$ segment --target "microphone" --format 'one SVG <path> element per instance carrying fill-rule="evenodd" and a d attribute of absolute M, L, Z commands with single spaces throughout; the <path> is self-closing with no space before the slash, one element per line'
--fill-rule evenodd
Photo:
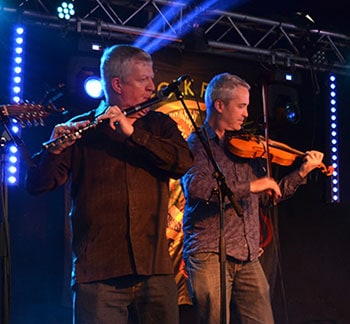
<path fill-rule="evenodd" d="M 146 101 L 135 106 L 132 106 L 123 110 L 123 112 L 126 117 L 137 112 L 153 105 L 163 100 L 163 98 L 168 97 L 171 93 L 175 91 L 180 84 L 186 79 L 188 78 L 188 75 L 183 75 L 179 77 L 175 80 L 176 81 L 171 82 L 168 86 L 164 87 L 157 92 L 155 96 L 151 98 Z"/>
<path fill-rule="evenodd" d="M 188 75 L 183 75 L 179 77 L 174 81 L 172 82 L 167 86 L 162 88 L 158 91 L 158 96 L 164 97 L 168 97 L 171 93 L 175 91 L 180 84 L 186 79 L 188 78 Z"/>

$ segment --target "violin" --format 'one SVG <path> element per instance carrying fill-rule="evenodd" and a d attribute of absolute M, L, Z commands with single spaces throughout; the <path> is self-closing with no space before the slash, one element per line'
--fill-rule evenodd
<path fill-rule="evenodd" d="M 268 149 L 267 147 L 267 143 L 264 137 L 259 135 L 245 134 L 241 134 L 237 135 L 229 135 L 226 140 L 227 147 L 230 152 L 240 157 L 247 158 L 261 158 L 268 159 L 267 152 L 268 150 L 269 154 L 270 163 L 275 163 L 284 166 L 290 166 L 294 162 L 297 157 L 303 157 L 306 153 L 297 150 L 283 143 L 268 139 Z M 318 167 L 325 175 L 330 176 L 333 174 L 334 168 L 321 163 Z"/>

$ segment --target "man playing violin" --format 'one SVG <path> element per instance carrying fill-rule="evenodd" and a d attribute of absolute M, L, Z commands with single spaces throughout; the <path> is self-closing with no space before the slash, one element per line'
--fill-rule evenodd
<path fill-rule="evenodd" d="M 259 206 L 268 206 L 271 202 L 271 196 L 275 202 L 291 197 L 301 184 L 305 184 L 307 174 L 319 166 L 323 158 L 323 153 L 316 151 L 307 151 L 304 160 L 300 167 L 279 181 L 267 177 L 258 159 L 244 158 L 232 154 L 225 145 L 225 132 L 230 131 L 239 131 L 247 118 L 250 93 L 250 84 L 235 75 L 224 73 L 215 76 L 209 83 L 205 95 L 205 101 L 207 112 L 206 118 L 201 130 L 217 164 L 224 175 L 227 185 L 231 190 L 241 209 L 242 215 L 238 215 L 231 200 L 225 197 L 224 204 L 224 230 L 226 265 L 226 309 L 224 313 L 221 308 L 219 247 L 220 243 L 220 198 L 217 193 L 218 183 L 213 175 L 214 167 L 197 133 L 193 132 L 187 140 L 195 158 L 194 164 L 181 179 L 186 201 L 183 219 L 184 237 L 184 256 L 191 294 L 195 310 L 199 323 L 217 324 L 225 317 L 228 324 L 234 318 L 238 318 L 243 323 L 257 323 L 270 324 L 274 322 L 270 299 L 269 285 L 259 260 Z M 230 315 L 230 303 L 234 303 L 237 313 Z"/>
<path fill-rule="evenodd" d="M 33 157 L 34 166 L 29 169 L 27 175 L 27 190 L 34 195 L 50 191 L 70 181 L 72 205 L 70 214 L 72 233 L 73 271 L 72 275 L 74 310 L 74 323 L 79 324 L 141 323 L 150 324 L 158 323 L 177 324 L 179 320 L 177 288 L 175 282 L 172 263 L 169 256 L 166 236 L 167 216 L 169 195 L 168 184 L 169 178 L 180 178 L 193 163 L 193 157 L 175 122 L 167 115 L 146 108 L 127 117 L 123 111 L 150 99 L 155 91 L 153 65 L 150 55 L 138 48 L 127 45 L 116 45 L 105 50 L 101 60 L 101 74 L 106 102 L 101 104 L 97 109 L 55 127 L 50 138 L 53 142 L 63 136 L 68 141 L 61 141 Z M 81 134 L 78 130 L 85 129 L 91 122 L 105 121 Z"/>

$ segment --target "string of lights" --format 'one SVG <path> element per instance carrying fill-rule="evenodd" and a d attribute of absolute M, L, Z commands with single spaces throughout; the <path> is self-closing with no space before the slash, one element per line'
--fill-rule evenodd
<path fill-rule="evenodd" d="M 329 119 L 330 125 L 330 147 L 332 166 L 334 171 L 331 177 L 331 203 L 339 203 L 340 201 L 339 173 L 339 167 L 338 144 L 338 132 L 337 109 L 337 78 L 335 74 L 331 74 L 329 77 L 329 95 L 330 121 Z"/>
<path fill-rule="evenodd" d="M 25 30 L 22 25 L 14 25 L 13 49 L 13 53 L 11 75 L 11 88 L 10 90 L 12 102 L 19 105 L 23 100 L 23 91 L 24 69 L 24 56 Z M 5 180 L 8 185 L 18 185 L 20 158 L 19 151 L 15 144 L 10 141 L 4 133 L 5 136 L 2 142 L 5 149 L 5 167 L 4 174 Z M 18 121 L 15 119 L 11 119 L 11 132 L 19 137 L 21 128 Z"/>

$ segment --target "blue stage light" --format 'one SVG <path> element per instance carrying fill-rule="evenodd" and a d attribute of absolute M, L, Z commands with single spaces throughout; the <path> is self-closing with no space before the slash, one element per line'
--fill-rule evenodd
<path fill-rule="evenodd" d="M 22 97 L 23 93 L 23 71 L 24 53 L 25 37 L 24 39 L 25 31 L 22 26 L 15 26 L 13 40 L 13 55 L 11 79 L 11 99 L 14 104 L 19 104 L 24 101 Z M 6 183 L 10 185 L 18 185 L 18 178 L 20 162 L 20 156 L 17 148 L 15 145 L 11 145 L 6 148 L 5 164 L 6 162 L 5 175 Z M 12 119 L 10 131 L 17 136 L 20 136 L 20 127 L 16 119 Z"/>
<path fill-rule="evenodd" d="M 100 78 L 99 78 L 96 76 L 89 76 L 84 82 L 84 89 L 87 95 L 92 98 L 97 99 L 101 98 L 103 94 L 101 82 Z"/>
<path fill-rule="evenodd" d="M 339 203 L 340 201 L 339 173 L 338 169 L 339 165 L 338 160 L 339 160 L 338 151 L 338 136 L 337 107 L 337 99 L 336 101 L 337 93 L 337 86 L 336 82 L 337 80 L 336 75 L 332 74 L 329 77 L 329 123 L 330 131 L 329 135 L 330 139 L 330 148 L 333 171 L 330 192 L 331 190 L 331 196 L 330 201 L 333 203 Z"/>

